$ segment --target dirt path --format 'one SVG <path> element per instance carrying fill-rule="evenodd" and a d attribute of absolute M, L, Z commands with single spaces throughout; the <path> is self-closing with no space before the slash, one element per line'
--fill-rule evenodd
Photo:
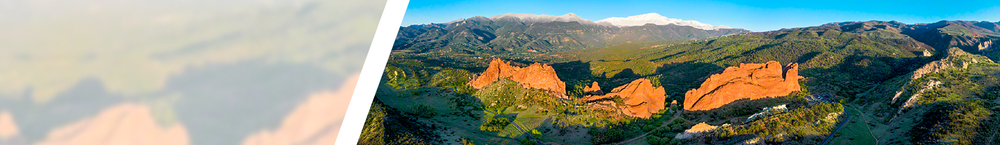
<path fill-rule="evenodd" d="M 866 114 L 858 109 L 852 106 L 850 107 L 860 113 L 859 115 L 861 116 L 865 123 L 865 126 L 868 130 L 870 134 L 875 140 L 875 145 L 878 145 L 879 140 L 874 133 L 873 133 L 871 128 L 869 124 L 870 124 L 868 120 L 867 119 Z"/>

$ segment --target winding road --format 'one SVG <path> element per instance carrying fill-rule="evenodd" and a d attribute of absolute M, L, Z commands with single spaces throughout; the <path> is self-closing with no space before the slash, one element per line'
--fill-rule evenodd
<path fill-rule="evenodd" d="M 821 145 L 825 145 L 829 143 L 829 142 L 839 130 L 840 129 L 847 124 L 850 120 L 851 115 L 850 114 L 848 110 L 847 112 L 845 108 L 844 112 L 847 116 L 844 122 L 843 122 L 833 131 L 830 134 L 821 144 Z"/>

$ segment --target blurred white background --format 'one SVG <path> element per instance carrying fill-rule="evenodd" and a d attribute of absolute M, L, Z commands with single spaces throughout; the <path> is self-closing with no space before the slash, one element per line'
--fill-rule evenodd
<path fill-rule="evenodd" d="M 141 0 L 103 0 L 81 1 L 51 0 L 0 1 L 0 144 L 294 144 L 333 144 L 352 91 L 377 26 L 385 1 L 355 0 L 193 0 L 167 1 Z"/>

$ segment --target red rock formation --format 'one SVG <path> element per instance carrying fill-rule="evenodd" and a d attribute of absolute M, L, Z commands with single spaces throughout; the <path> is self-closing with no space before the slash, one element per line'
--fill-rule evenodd
<path fill-rule="evenodd" d="M 585 86 L 584 90 L 583 90 L 585 94 L 596 95 L 603 95 L 604 93 L 601 89 L 597 81 L 593 82 L 591 86 Z"/>
<path fill-rule="evenodd" d="M 717 108 L 737 100 L 744 99 L 760 99 L 770 97 L 785 96 L 800 89 L 798 82 L 802 77 L 798 76 L 798 63 L 793 63 L 783 67 L 777 61 L 770 61 L 764 64 L 745 63 L 737 67 L 730 67 L 725 69 L 723 73 L 710 76 L 700 87 L 686 92 L 683 106 L 685 110 L 709 110 Z"/>
<path fill-rule="evenodd" d="M 514 72 L 518 71 L 521 68 L 512 66 L 505 62 L 499 59 L 493 59 L 490 63 L 489 67 L 477 78 L 473 80 L 468 84 L 473 87 L 479 89 L 496 81 L 501 78 L 505 78 L 513 76 Z"/>
<path fill-rule="evenodd" d="M 514 81 L 517 82 L 522 86 L 529 88 L 539 89 L 552 91 L 565 96 L 565 83 L 560 80 L 557 75 L 555 71 L 551 66 L 545 64 L 535 63 L 527 67 L 521 69 L 514 73 L 514 75 L 510 78 Z"/>
<path fill-rule="evenodd" d="M 614 88 L 611 92 L 604 95 L 595 95 L 582 98 L 581 100 L 589 102 L 607 98 L 618 97 L 622 99 L 625 106 L 619 106 L 619 108 L 624 114 L 635 117 L 648 118 L 654 113 L 656 113 L 663 109 L 665 104 L 665 91 L 663 87 L 653 87 L 651 81 L 647 79 L 637 79 L 628 84 Z"/>
<path fill-rule="evenodd" d="M 490 64 L 489 68 L 478 77 L 469 82 L 469 85 L 475 88 L 480 89 L 502 78 L 509 78 L 524 87 L 551 91 L 557 93 L 561 96 L 565 96 L 565 83 L 559 79 L 555 71 L 551 66 L 544 64 L 536 63 L 524 68 L 515 67 L 508 64 L 499 59 L 493 59 Z"/>

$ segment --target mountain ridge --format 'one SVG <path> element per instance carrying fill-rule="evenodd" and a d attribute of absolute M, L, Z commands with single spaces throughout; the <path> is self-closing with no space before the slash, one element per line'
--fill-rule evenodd
<path fill-rule="evenodd" d="M 477 16 L 445 23 L 436 23 L 401 27 L 392 50 L 403 53 L 426 53 L 433 52 L 447 54 L 456 54 L 467 55 L 488 54 L 492 55 L 499 54 L 550 52 L 615 45 L 620 43 L 654 41 L 681 40 L 697 39 L 751 32 L 744 29 L 723 29 L 707 30 L 677 24 L 657 25 L 647 25 L 623 27 L 596 23 L 579 17 L 572 13 L 560 16 L 510 13 L 491 17 Z"/>
<path fill-rule="evenodd" d="M 636 26 L 640 26 L 648 24 L 663 25 L 673 24 L 681 26 L 689 26 L 705 30 L 732 29 L 734 29 L 728 26 L 718 25 L 714 26 L 709 24 L 705 24 L 694 20 L 686 20 L 669 18 L 661 15 L 657 13 L 648 13 L 639 15 L 624 17 L 611 17 L 596 21 L 594 22 L 608 24 L 621 27 Z"/>

